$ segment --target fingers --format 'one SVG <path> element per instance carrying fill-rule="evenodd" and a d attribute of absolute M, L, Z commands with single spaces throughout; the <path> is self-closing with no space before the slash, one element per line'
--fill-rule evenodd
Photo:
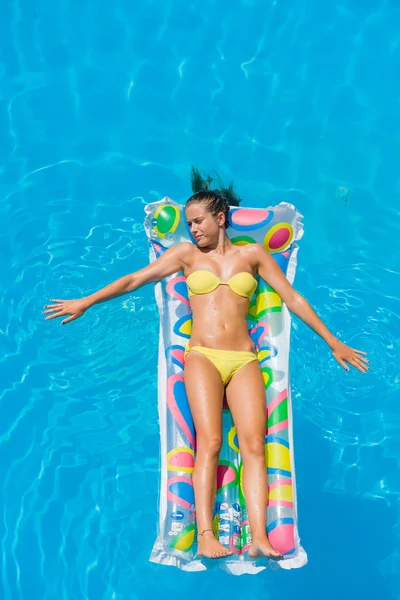
<path fill-rule="evenodd" d="M 45 320 L 50 320 L 59 317 L 65 316 L 67 313 L 64 311 L 60 311 L 58 312 L 45 318 Z M 62 324 L 65 324 L 74 320 L 78 318 L 83 313 L 78 313 L 80 314 L 73 315 L 62 321 Z M 52 311 L 46 311 L 49 312 L 54 312 Z"/>
<path fill-rule="evenodd" d="M 79 313 L 79 314 L 74 315 L 62 321 L 62 324 L 65 324 L 74 320 L 78 318 L 83 313 Z"/>
<path fill-rule="evenodd" d="M 353 357 L 353 360 L 355 360 L 361 364 L 366 367 L 368 367 L 369 363 L 369 361 L 365 359 L 362 359 L 364 358 L 355 354 Z"/>
<path fill-rule="evenodd" d="M 359 370 L 364 373 L 366 373 L 369 369 L 369 360 L 368 360 L 354 351 L 353 362 L 354 366 Z"/>
<path fill-rule="evenodd" d="M 64 315 L 65 313 L 62 311 L 60 311 L 58 312 L 53 315 L 46 317 L 45 316 L 45 320 L 50 320 Z"/>
<path fill-rule="evenodd" d="M 352 362 L 353 366 L 354 366 L 363 373 L 366 373 L 369 369 L 370 368 L 366 366 L 360 361 L 355 360 Z"/>
<path fill-rule="evenodd" d="M 355 359 L 350 359 L 352 360 L 347 360 L 347 362 L 359 370 L 360 372 L 365 373 L 369 370 L 369 368 L 359 361 Z M 336 358 L 336 359 L 339 363 L 347 372 L 350 370 L 349 368 L 344 361 L 340 358 Z"/>
<path fill-rule="evenodd" d="M 370 361 L 364 357 L 368 353 L 344 345 L 344 346 L 340 348 L 338 352 L 334 353 L 335 358 L 339 363 L 347 372 L 351 369 L 345 364 L 347 363 L 358 369 L 361 372 L 365 374 L 369 369 Z M 340 349 L 344 349 L 341 353 Z"/>
<path fill-rule="evenodd" d="M 337 357 L 336 358 L 336 359 L 343 368 L 347 371 L 349 371 L 349 369 L 345 363 L 341 358 Z"/>
<path fill-rule="evenodd" d="M 361 356 L 355 355 L 354 359 L 361 363 L 364 366 L 366 366 L 370 364 L 370 361 Z"/>
<path fill-rule="evenodd" d="M 50 299 L 51 302 L 55 302 L 62 303 L 66 301 L 67 300 L 57 299 Z"/>
<path fill-rule="evenodd" d="M 63 305 L 61 304 L 53 304 L 49 305 L 44 305 L 44 308 L 49 310 L 42 311 L 42 314 L 47 314 L 56 311 L 61 311 L 63 307 Z"/>
<path fill-rule="evenodd" d="M 46 314 L 54 312 L 60 312 L 62 310 L 60 306 L 56 306 L 58 307 L 53 307 L 47 310 L 42 312 L 42 314 Z"/>
<path fill-rule="evenodd" d="M 361 361 L 361 357 L 360 358 L 356 355 L 353 356 L 345 359 L 347 363 L 358 369 L 360 372 L 365 373 L 369 370 L 369 367 Z M 342 359 L 337 358 L 338 362 L 343 366 L 344 364 L 347 371 L 349 371 L 349 370 Z"/>

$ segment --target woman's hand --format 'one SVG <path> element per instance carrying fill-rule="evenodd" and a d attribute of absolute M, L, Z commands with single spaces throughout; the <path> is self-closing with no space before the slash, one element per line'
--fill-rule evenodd
<path fill-rule="evenodd" d="M 83 315 L 84 313 L 90 306 L 86 298 L 81 298 L 83 299 L 71 300 L 50 299 L 53 304 L 43 306 L 47 309 L 41 314 L 47 314 L 51 313 L 52 314 L 44 319 L 48 320 L 63 316 L 70 315 L 67 319 L 63 320 L 61 324 L 64 324 L 74 320 Z"/>
<path fill-rule="evenodd" d="M 337 340 L 332 344 L 331 349 L 334 357 L 338 362 L 346 371 L 351 370 L 346 366 L 345 362 L 349 363 L 363 373 L 366 373 L 369 369 L 368 365 L 369 361 L 361 355 L 365 355 L 368 353 L 358 350 L 354 349 L 350 347 L 338 340 Z"/>

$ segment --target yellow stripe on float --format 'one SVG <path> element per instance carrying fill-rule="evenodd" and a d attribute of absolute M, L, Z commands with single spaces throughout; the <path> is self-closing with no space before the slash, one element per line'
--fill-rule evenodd
<path fill-rule="evenodd" d="M 269 468 L 284 469 L 282 470 L 291 471 L 290 457 L 290 453 L 289 449 L 285 446 L 281 444 L 274 442 L 269 443 L 265 444 L 265 456 L 268 469 Z"/>

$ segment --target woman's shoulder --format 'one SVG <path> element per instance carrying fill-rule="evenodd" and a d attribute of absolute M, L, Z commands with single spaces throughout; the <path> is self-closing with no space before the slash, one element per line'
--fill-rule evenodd
<path fill-rule="evenodd" d="M 249 267 L 255 271 L 257 271 L 259 266 L 263 259 L 263 255 L 265 254 L 265 250 L 261 244 L 255 243 L 250 243 L 245 245 L 240 248 L 241 252 L 241 256 L 243 260 L 245 260 Z"/>
<path fill-rule="evenodd" d="M 250 257 L 254 258 L 258 256 L 263 249 L 262 245 L 257 243 L 249 243 L 240 247 L 240 250 L 243 256 Z"/>
<path fill-rule="evenodd" d="M 182 242 L 176 245 L 176 247 L 182 260 L 186 264 L 192 260 L 192 259 L 195 255 L 197 248 L 193 243 L 189 242 Z"/>
<path fill-rule="evenodd" d="M 189 242 L 182 242 L 176 245 L 180 249 L 180 251 L 187 253 L 190 252 L 195 252 L 193 251 L 197 248 L 196 247 L 193 243 Z"/>

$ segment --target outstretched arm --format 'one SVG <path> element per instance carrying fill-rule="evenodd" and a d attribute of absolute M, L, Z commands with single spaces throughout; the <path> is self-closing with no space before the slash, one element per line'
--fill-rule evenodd
<path fill-rule="evenodd" d="M 332 351 L 334 357 L 345 370 L 349 370 L 345 363 L 346 362 L 352 365 L 364 373 L 369 369 L 366 365 L 369 361 L 359 355 L 367 353 L 351 348 L 343 343 L 332 334 L 313 309 L 304 297 L 295 290 L 289 282 L 276 262 L 266 250 L 261 245 L 257 244 L 254 247 L 254 254 L 259 275 L 270 285 L 281 298 L 286 305 L 288 309 L 301 319 L 321 337 L 328 345 Z"/>
<path fill-rule="evenodd" d="M 183 243 L 167 250 L 156 260 L 152 263 L 139 271 L 132 273 L 118 279 L 96 292 L 86 297 L 76 300 L 51 299 L 52 305 L 45 305 L 46 310 L 42 314 L 51 314 L 45 318 L 47 320 L 69 315 L 71 315 L 62 321 L 63 325 L 83 315 L 86 310 L 95 304 L 104 302 L 111 299 L 133 291 L 148 283 L 155 283 L 168 276 L 179 271 L 183 268 L 185 254 L 190 250 L 185 246 L 192 246 L 189 244 Z"/>

